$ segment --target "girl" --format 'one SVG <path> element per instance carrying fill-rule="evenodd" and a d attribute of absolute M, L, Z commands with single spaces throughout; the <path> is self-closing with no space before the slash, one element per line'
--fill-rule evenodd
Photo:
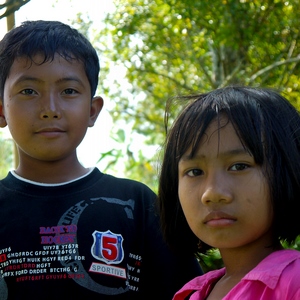
<path fill-rule="evenodd" d="M 173 300 L 186 299 L 267 299 L 300 299 L 300 251 L 283 249 L 281 241 L 292 243 L 300 233 L 299 211 L 300 201 L 300 116 L 294 107 L 281 95 L 270 89 L 258 89 L 247 87 L 226 87 L 205 94 L 185 97 L 190 103 L 176 119 L 167 137 L 159 184 L 158 202 L 160 209 L 162 226 L 166 240 L 175 249 L 195 253 L 205 253 L 212 248 L 218 248 L 225 267 L 195 278 L 183 286 L 174 296 Z"/>

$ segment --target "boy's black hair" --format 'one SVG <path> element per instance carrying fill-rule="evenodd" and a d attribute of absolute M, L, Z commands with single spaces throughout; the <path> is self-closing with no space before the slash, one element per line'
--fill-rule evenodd
<path fill-rule="evenodd" d="M 262 166 L 268 183 L 274 214 L 273 230 L 274 238 L 274 246 L 278 245 L 280 239 L 292 243 L 300 233 L 299 211 L 300 205 L 300 118 L 299 113 L 283 96 L 271 89 L 232 86 L 219 89 L 200 95 L 194 95 L 180 98 L 192 101 L 176 119 L 167 137 L 159 182 L 158 203 L 161 215 L 161 221 L 164 235 L 167 242 L 177 250 L 205 253 L 210 247 L 204 243 L 199 251 L 197 244 L 199 240 L 191 231 L 184 216 L 178 197 L 178 163 L 183 154 L 192 146 L 192 156 L 196 153 L 200 140 L 211 122 L 222 115 L 228 116 L 228 121 L 232 123 L 242 143 L 254 158 L 256 163 Z"/>
<path fill-rule="evenodd" d="M 95 95 L 98 83 L 98 79 L 100 67 L 98 55 L 89 41 L 80 33 L 75 29 L 65 24 L 58 21 L 48 21 L 41 20 L 37 21 L 25 21 L 19 26 L 8 32 L 0 42 L 0 96 L 3 100 L 4 85 L 12 65 L 16 58 L 21 57 L 26 57 L 33 61 L 33 57 L 37 54 L 45 55 L 44 62 L 53 60 L 56 53 L 60 55 L 65 59 L 69 61 L 76 59 L 82 62 L 91 87 L 91 98 Z"/>

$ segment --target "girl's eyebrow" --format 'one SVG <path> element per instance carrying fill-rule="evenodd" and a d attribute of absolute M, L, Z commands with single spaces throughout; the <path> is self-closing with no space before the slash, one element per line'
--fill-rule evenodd
<path fill-rule="evenodd" d="M 231 149 L 227 151 L 221 152 L 218 153 L 218 156 L 224 158 L 226 158 L 239 155 L 243 155 L 252 156 L 248 150 L 244 148 L 238 148 L 236 149 Z M 201 154 L 196 153 L 196 154 L 192 156 L 191 153 L 189 154 L 185 154 L 179 159 L 182 161 L 190 161 L 195 160 L 204 159 L 206 156 L 200 153 Z"/>

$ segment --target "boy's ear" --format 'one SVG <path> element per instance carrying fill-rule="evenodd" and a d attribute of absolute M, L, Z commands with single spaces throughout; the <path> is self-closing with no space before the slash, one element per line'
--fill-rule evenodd
<path fill-rule="evenodd" d="M 99 114 L 101 111 L 103 107 L 104 102 L 102 98 L 103 97 L 98 96 L 96 98 L 95 96 L 92 100 L 90 112 L 90 116 L 89 127 L 93 127 L 97 119 Z"/>
<path fill-rule="evenodd" d="M 0 127 L 3 128 L 7 126 L 7 123 L 5 118 L 3 106 L 3 102 L 1 98 L 0 101 Z"/>

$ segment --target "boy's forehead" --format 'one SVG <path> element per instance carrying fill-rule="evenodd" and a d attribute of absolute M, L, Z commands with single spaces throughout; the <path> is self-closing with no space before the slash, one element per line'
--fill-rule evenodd
<path fill-rule="evenodd" d="M 77 59 L 73 60 L 69 60 L 64 58 L 60 55 L 56 54 L 53 59 L 45 60 L 45 55 L 38 54 L 31 58 L 22 56 L 16 58 L 11 67 L 6 80 L 5 86 L 12 86 L 19 83 L 30 80 L 36 81 L 47 83 L 56 83 L 69 81 L 74 80 L 78 82 L 83 86 L 90 88 L 88 79 L 83 63 Z"/>
<path fill-rule="evenodd" d="M 26 66 L 30 66 L 33 64 L 37 65 L 41 65 L 45 63 L 49 63 L 55 60 L 63 62 L 67 62 L 71 64 L 75 62 L 75 63 L 84 65 L 82 64 L 84 63 L 77 59 L 72 57 L 71 55 L 66 58 L 61 55 L 62 54 L 56 53 L 52 56 L 47 57 L 46 54 L 42 53 L 38 53 L 28 57 L 30 56 L 24 56 L 24 55 L 16 57 L 14 61 L 22 65 Z"/>
<path fill-rule="evenodd" d="M 65 70 L 71 72 L 78 72 L 84 76 L 87 77 L 85 70 L 83 62 L 77 59 L 67 59 L 63 57 L 59 54 L 55 54 L 54 57 L 46 58 L 44 54 L 37 54 L 31 57 L 25 56 L 20 56 L 16 57 L 11 66 L 9 71 L 8 78 L 12 73 L 25 72 L 34 72 L 34 70 L 38 70 L 52 65 L 50 64 L 55 64 Z"/>

